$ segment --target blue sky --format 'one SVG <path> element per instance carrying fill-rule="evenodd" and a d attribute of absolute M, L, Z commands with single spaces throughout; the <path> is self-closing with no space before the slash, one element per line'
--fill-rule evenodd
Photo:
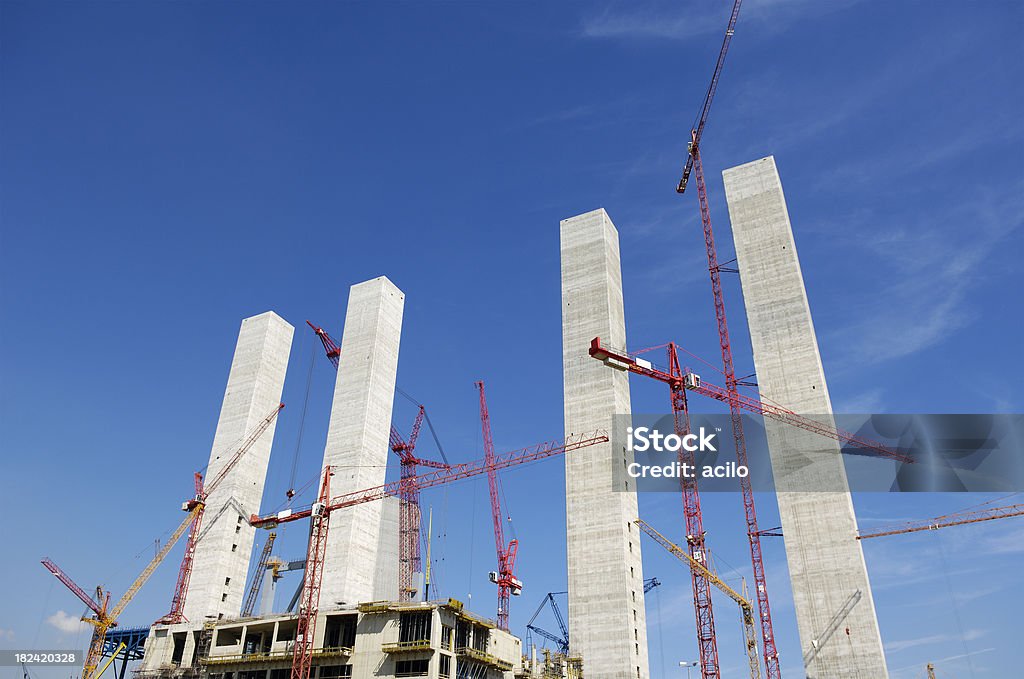
<path fill-rule="evenodd" d="M 0 646 L 83 647 L 87 634 L 72 623 L 83 607 L 37 564 L 50 555 L 86 587 L 100 582 L 120 594 L 152 553 L 152 541 L 177 524 L 193 471 L 205 464 L 240 318 L 272 308 L 298 327 L 264 506 L 284 501 L 314 338 L 302 323 L 311 318 L 340 334 L 348 285 L 385 273 L 407 293 L 399 385 L 426 403 L 451 460 L 481 456 L 474 379 L 486 379 L 497 447 L 505 450 L 560 436 L 561 416 L 558 220 L 601 206 L 620 230 L 629 338 L 635 348 L 673 339 L 712 361 L 718 352 L 695 195 L 675 195 L 687 137 L 720 44 L 728 3 L 204 3 L 56 3 L 0 2 L 0 258 L 0 360 L 5 558 L 0 559 Z M 1020 293 L 1024 210 L 1021 5 L 1013 3 L 747 1 L 702 146 L 722 260 L 732 257 L 720 170 L 773 153 L 782 175 L 835 408 L 853 412 L 1021 412 Z M 950 677 L 1005 677 L 1014 675 L 1024 528 L 1012 520 L 865 544 L 893 678 L 918 677 L 929 660 Z M 563 467 L 554 460 L 506 473 L 503 482 L 520 549 L 524 597 L 513 602 L 512 624 L 519 632 L 545 592 L 565 589 Z M 435 513 L 436 574 L 441 591 L 489 613 L 496 597 L 485 576 L 495 563 L 484 481 L 478 480 L 423 494 Z M 672 678 L 695 651 L 686 571 L 653 544 L 644 544 L 645 569 L 664 582 L 647 603 L 652 676 Z M 704 500 L 710 543 L 727 578 L 748 572 L 739 496 L 717 494 Z M 940 514 L 991 498 L 952 495 L 856 496 L 861 524 Z M 799 675 L 800 655 L 781 542 L 768 543 L 766 558 L 784 672 Z M 333 371 L 318 354 L 297 475 L 301 483 L 316 475 L 326 431 Z M 146 624 L 166 611 L 179 555 L 177 549 L 127 610 L 124 624 Z M 738 280 L 725 280 L 739 373 L 752 370 Z M 680 538 L 679 499 L 666 495 L 641 498 L 644 518 Z M 719 647 L 727 673 L 742 671 L 739 630 L 719 603 Z M 633 380 L 634 409 L 643 413 L 668 409 L 662 386 Z M 301 555 L 303 527 L 279 537 L 283 557 Z M 757 505 L 764 525 L 777 525 L 771 496 Z M 415 412 L 399 399 L 396 420 L 406 430 Z"/>

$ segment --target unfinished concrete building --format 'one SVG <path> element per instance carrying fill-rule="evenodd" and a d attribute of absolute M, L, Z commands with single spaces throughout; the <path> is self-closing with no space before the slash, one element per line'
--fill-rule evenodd
<path fill-rule="evenodd" d="M 196 548 L 190 584 L 183 612 L 188 621 L 201 623 L 206 620 L 238 615 L 244 596 L 255 531 L 248 523 L 249 516 L 259 510 L 266 478 L 276 421 L 245 454 L 234 469 L 208 497 L 202 529 Z M 206 474 L 207 479 L 214 478 L 223 465 L 231 459 L 239 442 L 280 403 L 294 328 L 273 312 L 267 312 L 242 321 Z"/>
<path fill-rule="evenodd" d="M 649 677 L 640 536 L 633 522 L 638 516 L 636 491 L 618 492 L 613 491 L 613 465 L 628 465 L 633 459 L 624 449 L 614 450 L 610 442 L 568 453 L 565 457 L 570 649 L 573 655 L 582 656 L 587 679 L 645 679 Z M 587 355 L 590 341 L 598 335 L 611 346 L 626 347 L 618 232 L 605 210 L 599 209 L 560 222 L 564 407 L 565 435 L 571 435 L 603 429 L 612 431 L 613 415 L 631 413 L 628 374 L 607 368 Z"/>
<path fill-rule="evenodd" d="M 384 276 L 351 286 L 345 321 L 328 435 L 323 464 L 333 466 L 332 494 L 337 495 L 383 485 L 389 454 L 389 437 L 395 389 L 405 294 Z M 326 571 L 321 591 L 321 607 L 325 609 L 379 599 L 397 599 L 397 572 L 389 581 L 376 575 L 379 569 L 397 568 L 379 556 L 382 525 L 382 503 L 372 501 L 332 515 L 326 555 L 330 568 Z M 388 538 L 397 547 L 397 525 L 395 521 Z M 387 591 L 375 591 L 375 582 L 388 587 Z"/>
<path fill-rule="evenodd" d="M 797 619 L 807 676 L 817 679 L 885 679 L 887 669 L 864 558 L 856 537 L 857 525 L 838 442 L 790 426 L 765 421 Z M 758 386 L 763 400 L 781 404 L 802 415 L 831 417 L 832 410 L 782 186 L 772 156 L 726 170 L 723 175 L 749 327 Z"/>
<path fill-rule="evenodd" d="M 443 603 L 401 602 L 372 602 L 320 612 L 314 646 L 312 679 L 328 679 L 384 677 L 421 677 L 425 679 L 512 679 L 514 669 L 519 667 L 522 650 L 520 640 L 496 627 L 493 621 L 472 615 L 456 600 Z M 194 630 L 158 629 L 148 638 L 144 662 L 136 676 L 140 679 L 201 676 L 210 679 L 289 679 L 297 621 L 295 615 L 273 615 L 256 618 L 217 621 Z"/>

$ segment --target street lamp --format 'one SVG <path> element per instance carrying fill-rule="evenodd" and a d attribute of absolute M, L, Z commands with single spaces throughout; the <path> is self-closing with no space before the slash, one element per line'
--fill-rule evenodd
<path fill-rule="evenodd" d="M 680 667 L 687 667 L 687 679 L 690 679 L 691 675 L 690 676 L 691 668 L 698 666 L 698 662 L 694 661 L 680 661 L 679 664 Z"/>

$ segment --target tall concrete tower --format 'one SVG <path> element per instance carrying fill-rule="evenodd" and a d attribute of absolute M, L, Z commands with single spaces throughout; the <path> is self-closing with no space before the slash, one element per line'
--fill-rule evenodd
<path fill-rule="evenodd" d="M 205 619 L 238 616 L 242 605 L 255 531 L 248 523 L 249 516 L 259 511 L 276 424 L 276 419 L 208 498 L 183 613 L 191 623 L 202 623 Z M 242 321 L 206 474 L 211 480 L 230 459 L 245 436 L 280 403 L 294 328 L 273 312 L 267 312 Z"/>
<path fill-rule="evenodd" d="M 888 674 L 864 557 L 856 536 L 857 524 L 838 443 L 799 429 L 765 420 L 774 477 L 780 489 L 777 495 L 807 677 L 814 679 L 884 679 Z M 784 195 L 774 158 L 768 157 L 724 171 L 723 175 L 761 398 L 806 415 L 831 418 L 832 410 Z"/>
<path fill-rule="evenodd" d="M 343 332 L 340 357 L 323 465 L 335 466 L 331 494 L 336 495 L 381 485 L 385 480 L 405 295 L 384 276 L 351 286 Z M 378 563 L 382 529 L 392 522 L 382 522 L 382 502 L 370 502 L 331 514 L 326 556 L 328 566 L 322 583 L 321 606 L 328 610 L 342 603 L 353 604 L 375 600 L 375 583 L 378 569 L 387 565 Z"/>
<path fill-rule="evenodd" d="M 632 523 L 638 516 L 636 492 L 613 492 L 613 466 L 632 462 L 624 449 L 613 450 L 611 442 L 565 454 L 570 649 L 582 655 L 587 679 L 648 679 L 649 673 L 639 529 Z M 560 222 L 563 358 L 564 416 L 566 435 L 590 432 L 600 429 L 612 430 L 613 415 L 631 413 L 628 374 L 611 369 L 588 357 L 589 342 L 598 335 L 611 346 L 626 347 L 618 232 L 603 208 Z"/>

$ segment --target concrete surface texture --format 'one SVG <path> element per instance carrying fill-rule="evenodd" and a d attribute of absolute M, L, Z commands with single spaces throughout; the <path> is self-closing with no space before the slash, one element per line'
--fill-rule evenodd
<path fill-rule="evenodd" d="M 808 677 L 833 679 L 884 678 L 888 676 L 866 565 L 856 536 L 857 526 L 851 497 L 848 491 L 819 492 L 815 488 L 848 488 L 838 442 L 788 426 L 765 421 L 775 482 L 785 488 L 777 494 L 803 657 Z M 723 175 L 761 398 L 806 415 L 830 417 L 832 410 L 784 194 L 774 158 L 768 157 L 723 171 Z"/>
<path fill-rule="evenodd" d="M 332 496 L 357 491 L 384 484 L 389 452 L 389 441 L 405 295 L 385 276 L 351 286 L 341 345 L 341 352 L 323 464 L 333 466 Z M 321 594 L 321 607 L 327 611 L 343 603 L 354 604 L 376 600 L 375 584 L 379 564 L 383 506 L 382 502 L 372 502 L 332 513 L 326 555 L 329 567 L 325 570 Z"/>
<path fill-rule="evenodd" d="M 587 679 L 647 679 L 649 674 L 639 529 L 632 523 L 638 516 L 636 492 L 613 492 L 613 465 L 627 465 L 631 460 L 624 449 L 613 450 L 610 442 L 569 453 L 565 456 L 570 652 L 582 655 Z M 630 413 L 628 374 L 610 368 L 587 356 L 591 340 L 597 336 L 613 347 L 626 347 L 618 233 L 606 212 L 601 208 L 560 222 L 564 403 L 565 434 L 570 435 L 612 429 L 613 415 Z"/>
<path fill-rule="evenodd" d="M 202 623 L 205 619 L 238 616 L 244 597 L 255 531 L 248 523 L 249 515 L 259 512 L 276 425 L 276 419 L 209 496 L 195 553 L 192 573 L 183 613 L 189 621 Z M 242 320 L 206 474 L 206 480 L 212 480 L 232 457 L 247 434 L 255 427 L 280 403 L 294 329 L 272 311 Z"/>

